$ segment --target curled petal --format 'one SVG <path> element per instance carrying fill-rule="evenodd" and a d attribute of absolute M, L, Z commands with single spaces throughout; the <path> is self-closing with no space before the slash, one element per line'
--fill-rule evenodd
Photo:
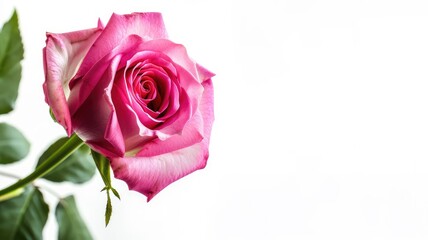
<path fill-rule="evenodd" d="M 57 120 L 66 130 L 69 136 L 73 132 L 69 112 L 67 105 L 67 100 L 69 93 L 68 83 L 76 72 L 85 55 L 100 34 L 103 28 L 103 27 L 100 21 L 97 28 L 61 34 L 47 33 L 46 47 L 43 49 L 44 61 L 45 81 L 43 85 L 45 96 L 45 101 L 50 105 Z"/>

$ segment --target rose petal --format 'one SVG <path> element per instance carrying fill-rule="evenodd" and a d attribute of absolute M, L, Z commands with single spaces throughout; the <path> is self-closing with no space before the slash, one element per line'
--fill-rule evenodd
<path fill-rule="evenodd" d="M 104 30 L 86 56 L 76 76 L 78 78 L 85 74 L 93 65 L 119 45 L 127 37 L 131 35 L 137 35 L 145 39 L 152 39 L 167 38 L 167 33 L 163 21 L 161 13 L 134 13 L 123 15 L 113 14 L 111 17 Z"/>
<path fill-rule="evenodd" d="M 204 125 L 202 117 L 198 111 L 192 118 L 185 126 L 181 133 L 182 134 L 178 134 L 172 135 L 165 139 L 155 139 L 149 142 L 144 144 L 140 151 L 137 154 L 138 157 L 150 157 L 160 155 L 179 150 L 180 149 L 185 148 L 200 142 L 203 138 L 203 127 Z"/>
<path fill-rule="evenodd" d="M 83 58 L 102 31 L 103 27 L 100 21 L 97 28 L 88 29 L 80 31 L 72 32 L 61 34 L 47 33 L 46 47 L 43 49 L 44 61 L 45 81 L 43 85 L 45 96 L 45 101 L 50 105 L 57 120 L 66 130 L 69 136 L 72 132 L 72 129 L 69 111 L 67 105 L 67 100 L 69 92 L 68 83 L 76 72 Z"/>
<path fill-rule="evenodd" d="M 202 84 L 204 88 L 204 92 L 202 97 L 201 100 L 199 109 L 203 118 L 204 124 L 204 140 L 202 141 L 206 141 L 206 145 L 208 146 L 210 140 L 211 132 L 215 116 L 214 115 L 214 91 L 212 82 L 211 78 L 205 80 Z"/>
<path fill-rule="evenodd" d="M 203 132 L 204 138 L 201 142 L 185 148 L 165 154 L 148 157 L 137 157 L 115 158 L 110 158 L 112 168 L 116 177 L 125 181 L 130 189 L 137 191 L 143 194 L 147 197 L 147 201 L 150 201 L 154 196 L 171 183 L 196 170 L 204 168 L 209 155 L 208 148 L 214 115 L 213 108 L 213 94 L 212 81 L 209 79 L 203 83 L 205 90 L 202 97 L 200 105 L 200 114 L 203 118 Z"/>

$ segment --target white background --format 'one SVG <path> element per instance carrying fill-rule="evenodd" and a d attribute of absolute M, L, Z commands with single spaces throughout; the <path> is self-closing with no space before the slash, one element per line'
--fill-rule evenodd
<path fill-rule="evenodd" d="M 40 180 L 39 185 L 49 186 L 63 196 L 74 192 L 83 216 L 96 239 L 209 239 L 428 239 L 428 3 L 424 1 L 401 0 L 321 1 L 300 0 L 226 1 L 96 1 L 92 0 L 56 1 L 0 0 L 0 22 L 9 18 L 14 7 L 18 10 L 25 49 L 22 84 L 15 112 L 0 119 L 18 126 L 33 144 L 30 156 L 23 162 L 3 169 L 22 176 L 29 172 L 43 149 L 65 132 L 60 126 L 51 121 L 41 88 L 43 82 L 42 55 L 46 31 L 63 32 L 94 27 L 99 16 L 106 23 L 112 12 L 162 11 L 171 40 L 186 45 L 191 57 L 218 75 L 214 78 L 216 119 L 213 131 L 210 157 L 207 167 L 173 183 L 147 204 L 142 194 L 129 191 L 121 180 L 113 181 L 122 196 L 122 201 L 113 200 L 114 210 L 110 226 L 104 227 L 105 194 L 99 192 L 103 185 L 98 175 L 82 187 L 65 184 L 56 186 Z M 55 221 L 52 214 L 45 232 L 46 239 L 56 239 Z M 54 209 L 55 197 L 46 193 L 46 197 Z M 1 185 L 7 181 L 2 177 Z"/>

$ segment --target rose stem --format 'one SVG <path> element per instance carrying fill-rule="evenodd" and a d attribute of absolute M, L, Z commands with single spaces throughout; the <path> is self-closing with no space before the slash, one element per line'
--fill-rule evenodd
<path fill-rule="evenodd" d="M 10 186 L 0 190 L 0 196 L 1 196 L 23 187 L 35 180 L 43 176 L 52 170 L 65 160 L 69 156 L 76 150 L 81 147 L 84 143 L 77 135 L 73 134 L 66 142 L 51 155 L 40 165 L 35 169 L 36 170 L 24 178 L 19 180 Z"/>

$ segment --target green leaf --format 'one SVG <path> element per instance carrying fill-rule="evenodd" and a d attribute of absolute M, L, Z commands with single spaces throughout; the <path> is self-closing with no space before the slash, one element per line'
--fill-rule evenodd
<path fill-rule="evenodd" d="M 86 145 L 82 145 L 81 147 L 74 152 L 63 162 L 51 171 L 42 177 L 53 182 L 62 182 L 67 181 L 75 183 L 82 183 L 86 182 L 92 178 L 95 173 L 95 163 L 91 160 L 90 149 Z M 52 154 L 59 148 L 67 142 L 68 138 L 64 137 L 58 140 L 54 143 L 40 156 L 37 166 L 43 163 Z"/>
<path fill-rule="evenodd" d="M 111 189 L 112 191 L 115 196 L 120 200 L 120 196 L 116 189 L 112 188 Z"/>
<path fill-rule="evenodd" d="M 30 143 L 20 131 L 14 127 L 8 124 L 4 123 L 0 123 L 0 164 L 6 164 L 15 162 L 20 160 L 26 157 L 29 152 L 30 147 Z"/>
<path fill-rule="evenodd" d="M 17 100 L 19 84 L 21 79 L 21 74 L 22 68 L 20 63 L 23 58 L 24 53 L 22 40 L 21 38 L 18 21 L 18 16 L 15 10 L 9 21 L 4 24 L 2 29 L 0 32 L 0 114 L 8 113 L 14 109 L 16 98 Z"/>
<path fill-rule="evenodd" d="M 107 199 L 105 215 L 105 226 L 107 226 L 110 220 L 112 213 L 112 207 L 110 195 L 108 189 L 107 191 Z"/>
<path fill-rule="evenodd" d="M 61 199 L 56 208 L 55 213 L 58 224 L 58 240 L 73 240 L 77 239 L 82 240 L 93 239 L 85 223 L 81 217 L 76 205 L 75 201 L 74 196 L 71 195 L 63 199 Z"/>
<path fill-rule="evenodd" d="M 40 191 L 32 186 L 27 186 L 23 194 L 22 194 L 17 197 L 9 199 L 0 203 L 0 235 L 2 240 L 29 239 L 43 239 L 42 232 L 48 217 L 49 209 L 48 205 L 46 204 Z"/>

